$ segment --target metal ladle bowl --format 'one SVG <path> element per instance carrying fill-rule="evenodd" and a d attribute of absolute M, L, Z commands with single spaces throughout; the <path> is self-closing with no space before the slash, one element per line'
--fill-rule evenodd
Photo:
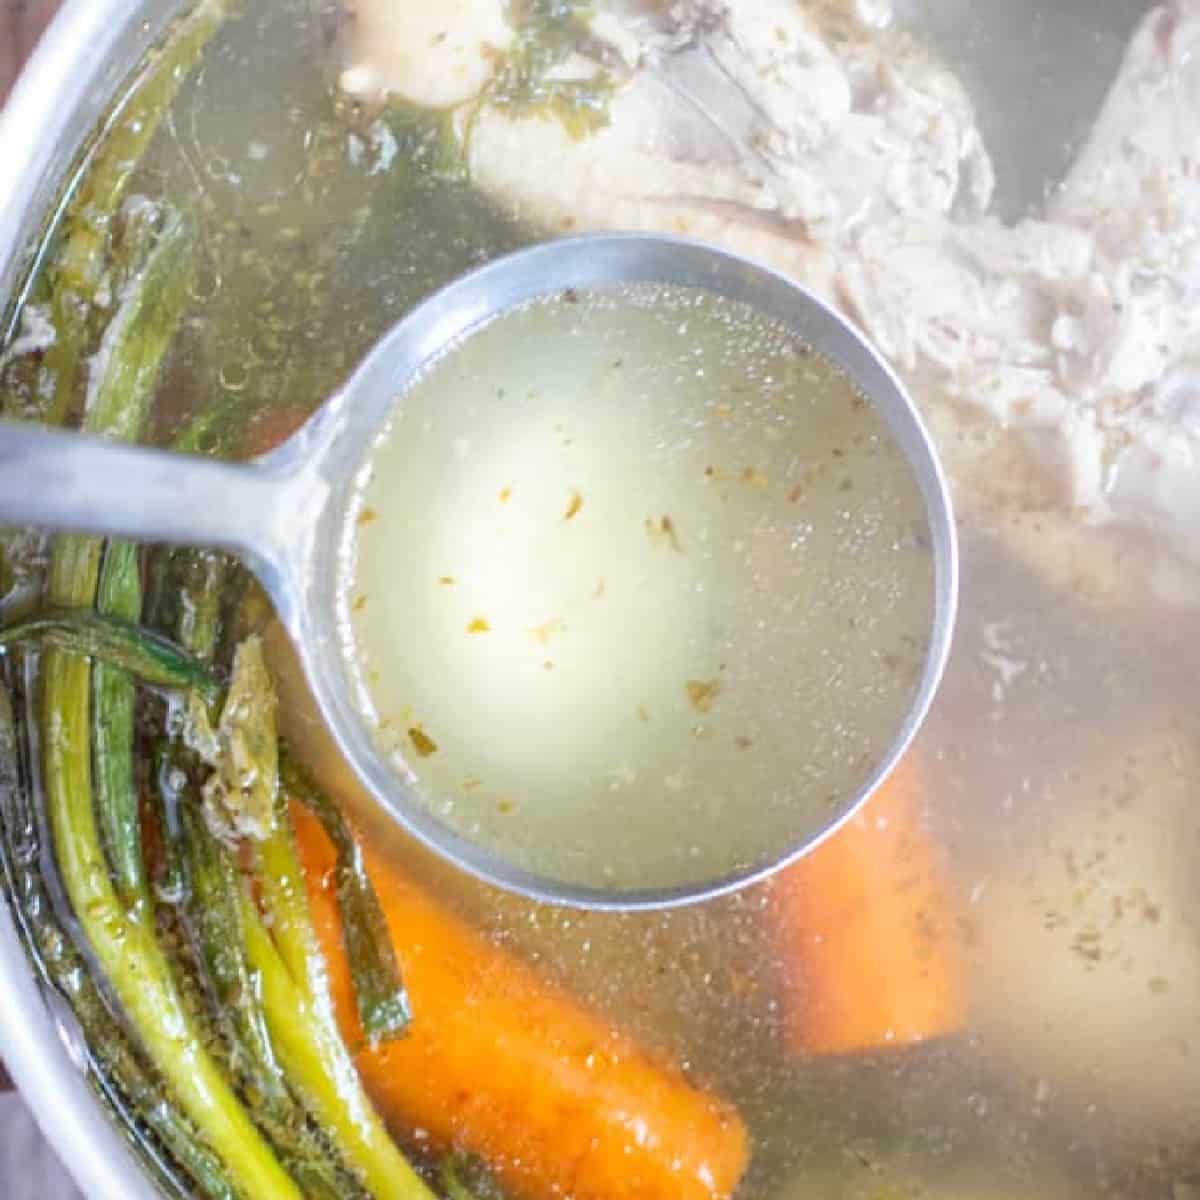
<path fill-rule="evenodd" d="M 262 582 L 295 645 L 317 703 L 343 755 L 380 804 L 413 836 L 460 867 L 496 885 L 543 901 L 606 909 L 667 907 L 711 897 L 760 879 L 806 852 L 855 813 L 904 752 L 929 708 L 949 654 L 957 600 L 957 546 L 946 482 L 918 412 L 894 373 L 853 327 L 811 293 L 765 267 L 689 239 L 633 234 L 587 236 L 553 241 L 513 253 L 460 278 L 417 307 L 379 342 L 346 384 L 287 443 L 252 464 L 236 465 L 8 423 L 0 425 L 0 522 L 227 549 L 241 558 Z M 880 414 L 910 466 L 923 496 L 934 566 L 933 618 L 923 672 L 904 720 L 865 783 L 832 810 L 824 828 L 782 846 L 770 861 L 724 877 L 678 886 L 621 891 L 583 886 L 520 869 L 447 826 L 383 756 L 353 701 L 337 626 L 338 550 L 356 475 L 393 408 L 397 395 L 443 350 L 500 313 L 554 293 L 624 284 L 657 284 L 706 290 L 765 314 L 843 370 Z"/>

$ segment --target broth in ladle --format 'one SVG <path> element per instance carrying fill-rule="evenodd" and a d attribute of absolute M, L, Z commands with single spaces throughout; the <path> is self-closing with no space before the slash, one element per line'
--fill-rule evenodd
<path fill-rule="evenodd" d="M 932 621 L 933 569 L 924 506 L 914 473 L 877 411 L 839 370 L 746 306 L 686 288 L 645 285 L 569 293 L 501 315 L 444 354 L 401 396 L 362 473 L 348 531 L 343 621 L 356 689 L 377 737 L 449 825 L 530 871 L 596 887 L 659 888 L 745 872 L 815 833 L 876 771 L 900 730 L 922 674 Z"/>

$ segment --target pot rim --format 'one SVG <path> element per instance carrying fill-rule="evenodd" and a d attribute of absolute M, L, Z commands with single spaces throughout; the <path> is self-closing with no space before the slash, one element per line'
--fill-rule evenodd
<path fill-rule="evenodd" d="M 82 139 L 111 100 L 114 87 L 125 72 L 115 53 L 124 42 L 149 47 L 179 4 L 176 0 L 151 13 L 140 0 L 66 0 L 21 72 L 0 115 L 0 297 L 19 282 L 25 270 L 30 212 L 43 197 L 53 200 Z M 85 1066 L 76 1065 L 66 1045 L 71 1032 L 57 1021 L 51 1005 L 59 998 L 53 988 L 36 978 L 6 890 L 5 902 L 0 903 L 0 1057 L 37 1123 L 82 1192 L 96 1200 L 153 1200 L 161 1195 L 89 1084 Z"/>

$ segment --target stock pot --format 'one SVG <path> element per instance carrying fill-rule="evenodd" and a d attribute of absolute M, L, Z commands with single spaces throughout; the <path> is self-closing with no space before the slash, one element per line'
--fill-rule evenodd
<path fill-rule="evenodd" d="M 0 287 L 10 319 L 21 281 L 27 277 L 39 233 L 53 217 L 57 200 L 68 180 L 72 163 L 121 84 L 181 5 L 166 2 L 136 3 L 75 0 L 64 4 L 24 68 L 0 115 L 0 155 L 6 165 L 0 185 Z M 38 978 L 16 916 L 15 899 L 10 892 L 0 915 L 0 1055 L 40 1126 L 80 1186 L 94 1197 L 147 1198 L 159 1194 L 89 1082 L 86 1051 L 68 1007 Z M 10 747 L 2 753 L 0 788 L 16 786 Z"/>
<path fill-rule="evenodd" d="M 897 17 L 920 31 L 969 89 L 997 171 L 994 213 L 1011 222 L 1032 211 L 1067 168 L 1099 112 L 1134 28 L 1150 7 L 1141 0 L 991 0 L 983 7 L 960 0 L 897 0 Z M 44 230 L 51 224 L 78 155 L 123 82 L 184 4 L 173 0 L 66 0 L 0 113 L 0 321 L 13 321 Z M 87 1048 L 67 1006 L 42 979 L 28 941 L 20 896 L 13 894 L 8 875 L 0 915 L 0 1056 L 45 1133 L 88 1196 L 125 1199 L 156 1196 L 147 1149 L 125 1135 L 118 1110 L 90 1084 Z M 1021 570 L 1043 570 L 1058 584 L 1075 562 L 1079 544 L 1065 531 L 1061 563 L 1027 562 L 1019 569 L 975 554 L 969 529 L 965 571 L 965 645 L 951 671 L 949 698 L 935 715 L 934 756 L 951 776 L 967 777 L 976 746 L 983 760 L 1004 740 L 986 718 L 953 723 L 958 699 L 1057 670 L 1057 663 L 1088 656 L 1087 642 L 1052 645 L 1062 614 L 1018 652 L 1009 641 L 1010 628 L 989 619 L 988 594 L 1021 584 Z M 1037 703 L 1007 743 L 1009 758 L 1025 738 L 1031 761 L 1038 752 L 1038 725 L 1059 717 L 1084 729 L 1088 719 L 1069 703 Z M 958 838 L 985 863 L 990 816 L 960 824 L 952 811 L 939 828 L 951 844 Z M 1002 826 L 1020 804 L 1021 770 L 1014 767 L 994 802 L 994 820 Z M 1106 639 L 1107 609 L 1088 604 L 1079 628 L 1098 645 Z M 1145 636 L 1162 650 L 1183 610 L 1172 593 L 1162 610 L 1173 615 Z M 0 794 L 20 786 L 12 747 L 0 747 Z M 1028 829 L 1006 830 L 998 843 L 1015 860 L 1029 848 Z M 965 888 L 968 909 L 986 895 L 990 877 L 981 867 L 974 887 Z M 1099 722 L 1110 697 L 1096 692 L 1097 743 L 1107 737 Z M 999 959 L 991 982 L 1006 981 L 1017 961 Z M 1164 711 L 1174 702 L 1164 696 L 1146 695 L 1146 711 Z M 1028 1063 L 1039 1105 L 1045 1097 L 1036 1063 Z M 1144 560 L 1132 556 L 1116 574 L 1128 578 Z M 977 1093 L 964 1084 L 963 1104 L 981 1109 Z M 1116 616 L 1126 639 L 1138 621 Z M 12 335 L 13 327 L 0 324 L 0 345 Z M 1133 683 L 1113 686 L 1126 700 Z"/>

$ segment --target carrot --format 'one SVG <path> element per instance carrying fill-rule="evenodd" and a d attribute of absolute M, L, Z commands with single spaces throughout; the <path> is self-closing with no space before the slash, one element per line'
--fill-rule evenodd
<path fill-rule="evenodd" d="M 508 1195 L 526 1200 L 713 1200 L 731 1195 L 747 1163 L 747 1134 L 737 1114 L 720 1100 L 697 1089 L 511 955 L 491 945 L 411 879 L 363 849 L 368 872 L 379 896 L 413 1008 L 413 1021 L 402 1039 L 359 1051 L 355 1062 L 376 1105 L 399 1129 L 416 1130 L 436 1149 L 457 1148 L 484 1159 Z M 316 817 L 294 803 L 293 816 L 314 918 L 344 1036 L 350 1046 L 363 1043 L 341 932 L 335 893 L 336 855 Z"/>
<path fill-rule="evenodd" d="M 852 821 L 775 880 L 771 906 L 773 932 L 784 972 L 783 1023 L 787 1049 L 795 1055 L 834 1055 L 917 1042 L 958 1031 L 965 1022 L 965 990 L 961 963 L 954 940 L 954 915 L 933 842 L 921 823 L 921 779 L 911 752 Z"/>
<path fill-rule="evenodd" d="M 296 432 L 311 415 L 311 411 L 295 405 L 282 405 L 265 409 L 255 417 L 246 432 L 241 450 L 247 457 L 258 457 L 276 448 Z"/>

